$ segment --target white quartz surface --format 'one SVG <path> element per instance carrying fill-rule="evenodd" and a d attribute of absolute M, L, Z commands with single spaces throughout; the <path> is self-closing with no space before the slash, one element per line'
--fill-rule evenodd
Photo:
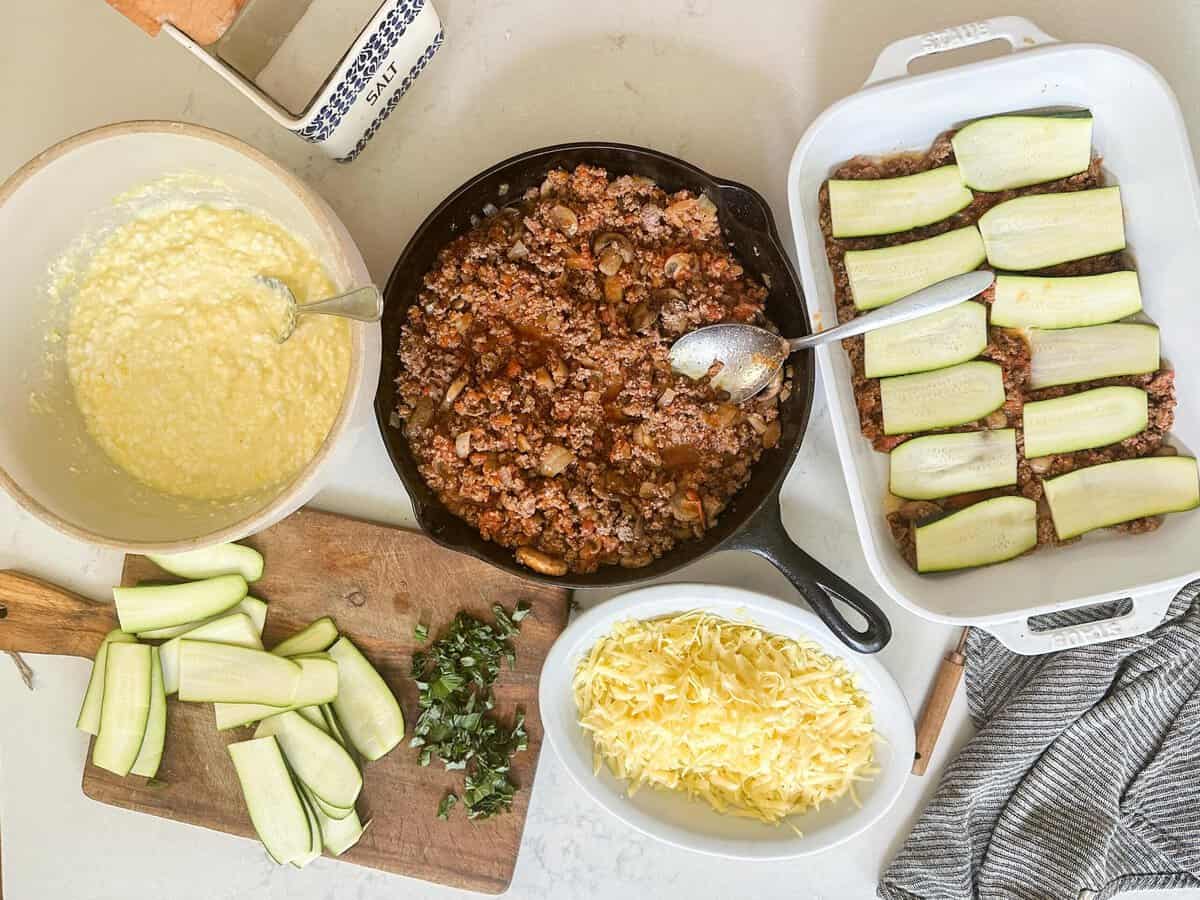
<path fill-rule="evenodd" d="M 1148 59 L 1177 91 L 1194 141 L 1200 138 L 1200 3 L 1185 0 L 1049 2 L 800 0 L 434 0 L 446 25 L 447 43 L 356 164 L 339 167 L 277 127 L 171 41 L 149 39 L 98 0 L 3 0 L 0 30 L 0 179 L 47 145 L 76 132 L 114 121 L 143 118 L 183 119 L 231 132 L 279 159 L 324 194 L 355 236 L 376 279 L 382 282 L 415 226 L 444 195 L 479 170 L 515 152 L 558 141 L 592 138 L 643 143 L 684 157 L 712 172 L 753 185 L 772 202 L 781 233 L 789 235 L 784 184 L 787 161 L 804 128 L 824 107 L 859 87 L 881 46 L 896 38 L 1000 13 L 1026 14 L 1060 39 L 1116 43 Z M 322 859 L 303 872 L 275 868 L 252 842 L 99 805 L 83 797 L 78 786 L 86 740 L 72 727 L 89 666 L 82 660 L 32 656 L 37 690 L 27 693 L 7 659 L 0 656 L 0 807 L 3 895 L 11 900 L 309 898 L 450 898 L 468 894 Z M 737 863 L 704 858 L 652 842 L 629 831 L 589 801 L 569 780 L 549 749 L 543 754 L 510 897 L 561 900 L 577 898 L 865 898 L 902 840 L 947 758 L 969 736 L 960 692 L 929 776 L 912 779 L 893 811 L 856 840 L 819 858 L 788 863 Z M 854 529 L 826 412 L 819 408 L 784 494 L 785 519 L 796 542 L 872 595 L 891 614 L 896 636 L 881 657 L 916 709 L 954 632 L 899 611 L 871 581 Z M 99 598 L 118 575 L 119 557 L 58 536 L 0 495 L 0 567 L 20 568 Z M 410 507 L 375 434 L 368 434 L 316 505 L 400 523 L 410 522 Z M 799 601 L 794 590 L 770 566 L 746 555 L 727 554 L 698 563 L 677 578 L 745 586 Z M 606 595 L 581 594 L 585 606 Z"/>

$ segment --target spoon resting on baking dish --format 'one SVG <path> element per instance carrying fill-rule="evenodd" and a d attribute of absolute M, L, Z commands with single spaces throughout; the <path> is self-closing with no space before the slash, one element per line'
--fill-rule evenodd
<path fill-rule="evenodd" d="M 787 339 L 757 326 L 733 323 L 708 326 L 683 335 L 670 348 L 671 365 L 675 371 L 694 379 L 704 376 L 716 361 L 722 363 L 722 369 L 710 380 L 713 386 L 728 393 L 731 403 L 740 403 L 753 397 L 771 383 L 786 359 L 792 353 L 901 323 L 947 309 L 980 294 L 994 283 L 994 272 L 987 270 L 976 270 L 946 279 L 840 325 L 800 338 Z"/>
<path fill-rule="evenodd" d="M 378 288 L 371 285 L 319 301 L 303 304 L 299 304 L 290 288 L 282 280 L 270 276 L 256 275 L 254 281 L 269 289 L 282 306 L 276 336 L 279 343 L 284 343 L 294 333 L 299 316 L 314 314 L 338 316 L 368 322 L 380 321 L 383 310 L 383 298 Z"/>

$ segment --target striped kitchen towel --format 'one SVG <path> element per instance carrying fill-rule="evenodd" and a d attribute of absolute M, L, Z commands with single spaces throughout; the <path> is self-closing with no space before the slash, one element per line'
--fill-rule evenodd
<path fill-rule="evenodd" d="M 980 628 L 972 628 L 967 647 L 966 685 L 969 710 L 978 732 L 946 770 L 935 795 L 878 885 L 878 895 L 889 900 L 1078 900 L 1103 900 L 1130 889 L 1200 888 L 1200 581 L 1181 590 L 1162 625 L 1146 635 L 1034 657 L 1015 655 Z"/>

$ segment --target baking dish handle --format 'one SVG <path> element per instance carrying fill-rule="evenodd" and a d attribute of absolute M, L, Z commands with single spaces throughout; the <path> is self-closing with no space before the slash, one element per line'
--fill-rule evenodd
<path fill-rule="evenodd" d="M 1036 655 L 1111 641 L 1146 633 L 1161 624 L 1174 598 L 1186 582 L 1181 582 L 1165 588 L 1159 588 L 1129 597 L 1131 608 L 1124 614 L 1106 619 L 1036 631 L 1030 627 L 1030 619 L 1026 617 L 1009 622 L 979 626 L 992 634 L 1013 652 L 1024 655 Z"/>
<path fill-rule="evenodd" d="M 1058 41 L 1029 20 L 1018 16 L 1003 16 L 978 21 L 897 40 L 883 49 L 864 85 L 906 76 L 911 62 L 922 57 L 999 39 L 1006 40 L 1015 51 Z"/>
<path fill-rule="evenodd" d="M 748 551 L 765 559 L 783 574 L 802 595 L 813 610 L 842 642 L 860 653 L 877 653 L 890 641 L 892 630 L 888 618 L 871 599 L 799 548 L 789 537 L 782 522 L 778 495 L 771 497 L 743 528 L 730 537 L 719 549 Z M 836 604 L 838 600 L 847 604 L 867 621 L 866 629 L 857 629 L 846 619 Z"/>

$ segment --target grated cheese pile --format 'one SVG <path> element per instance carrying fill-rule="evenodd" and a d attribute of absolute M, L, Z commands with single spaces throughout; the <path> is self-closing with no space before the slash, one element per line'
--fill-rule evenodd
<path fill-rule="evenodd" d="M 843 662 L 811 643 L 792 640 L 699 611 L 668 618 L 618 623 L 609 635 L 599 641 L 578 667 L 572 684 L 581 724 L 593 736 L 595 772 L 605 761 L 616 776 L 630 781 L 630 797 L 643 785 L 679 791 L 708 802 L 716 811 L 772 823 L 852 793 L 854 783 L 872 776 L 874 733 L 870 703 Z"/>

